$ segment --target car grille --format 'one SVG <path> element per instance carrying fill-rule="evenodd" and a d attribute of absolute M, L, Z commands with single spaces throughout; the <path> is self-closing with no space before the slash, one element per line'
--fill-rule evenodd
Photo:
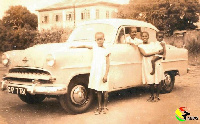
<path fill-rule="evenodd" d="M 16 81 L 21 82 L 32 82 L 36 80 L 40 82 L 41 83 L 50 83 L 51 81 L 50 82 L 51 78 L 51 74 L 47 71 L 39 68 L 35 68 L 21 67 L 17 67 L 19 68 L 14 68 L 10 69 L 8 74 L 4 77 L 4 80 Z"/>

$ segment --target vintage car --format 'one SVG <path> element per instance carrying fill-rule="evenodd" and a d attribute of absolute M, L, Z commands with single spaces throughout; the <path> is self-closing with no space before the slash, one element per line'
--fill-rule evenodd
<path fill-rule="evenodd" d="M 56 43 L 36 45 L 24 50 L 14 50 L 3 53 L 2 58 L 2 62 L 7 68 L 7 72 L 4 76 L 1 82 L 2 83 L 1 87 L 3 90 L 7 89 L 8 93 L 17 94 L 21 100 L 29 104 L 40 103 L 47 97 L 55 97 L 59 100 L 62 107 L 67 111 L 73 113 L 81 113 L 86 111 L 91 105 L 94 100 L 94 91 L 88 88 L 88 83 L 92 58 L 92 50 L 85 48 L 71 48 L 71 46 L 82 45 L 88 45 L 92 44 L 96 32 L 103 32 L 105 35 L 105 41 L 104 46 L 111 51 L 110 61 L 109 82 L 109 92 L 140 86 L 144 86 L 142 83 L 142 56 L 138 49 L 126 43 L 125 38 L 128 35 L 130 27 L 137 27 L 137 37 L 140 38 L 140 32 L 145 31 L 149 32 L 150 36 L 149 41 L 154 42 L 156 41 L 156 32 L 159 30 L 154 26 L 152 24 L 141 21 L 126 19 L 106 19 L 102 20 L 95 20 L 86 22 L 76 27 L 68 39 L 66 43 Z M 162 60 L 166 78 L 162 85 L 162 92 L 166 93 L 171 92 L 174 86 L 175 78 L 176 75 L 182 75 L 187 73 L 188 57 L 188 51 L 183 48 L 177 48 L 167 44 L 166 60 Z"/>

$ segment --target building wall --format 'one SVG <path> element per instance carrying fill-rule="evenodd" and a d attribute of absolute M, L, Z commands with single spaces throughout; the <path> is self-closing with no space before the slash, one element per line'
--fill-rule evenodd
<path fill-rule="evenodd" d="M 78 24 L 79 24 L 84 21 L 89 20 L 101 19 L 110 18 L 115 18 L 115 14 L 117 11 L 117 7 L 107 6 L 101 5 L 98 5 L 94 6 L 82 7 L 76 8 L 72 8 L 61 10 L 56 10 L 39 12 L 38 19 L 38 30 L 42 31 L 43 30 L 55 28 L 60 28 L 73 27 Z M 75 12 L 75 21 L 74 18 L 74 10 Z"/>

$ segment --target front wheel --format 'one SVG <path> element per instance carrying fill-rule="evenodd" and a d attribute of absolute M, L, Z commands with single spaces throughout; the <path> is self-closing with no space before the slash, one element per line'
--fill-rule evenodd
<path fill-rule="evenodd" d="M 24 102 L 28 103 L 29 104 L 33 104 L 40 103 L 46 98 L 45 95 L 35 94 L 36 95 L 31 95 L 31 94 L 27 92 L 26 95 L 24 95 L 18 94 L 18 97 Z"/>
<path fill-rule="evenodd" d="M 165 75 L 165 80 L 161 82 L 162 88 L 162 93 L 169 93 L 173 90 L 175 81 L 175 75 L 171 72 L 166 72 Z"/>
<path fill-rule="evenodd" d="M 64 110 L 71 113 L 82 113 L 89 109 L 94 99 L 94 91 L 88 88 L 88 80 L 82 79 L 83 80 L 78 80 L 71 82 L 68 88 L 68 93 L 63 95 L 60 95 L 59 98 L 60 103 Z"/>

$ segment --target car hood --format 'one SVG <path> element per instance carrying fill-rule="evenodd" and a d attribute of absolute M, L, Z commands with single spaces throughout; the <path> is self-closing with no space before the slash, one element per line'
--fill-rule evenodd
<path fill-rule="evenodd" d="M 69 47 L 73 46 L 77 46 L 77 44 L 82 45 L 91 44 L 93 43 L 85 43 L 76 42 L 72 43 L 56 43 L 44 44 L 36 45 L 32 47 L 28 48 L 24 50 L 15 50 L 6 52 L 9 56 L 11 62 L 10 65 L 11 67 L 22 66 L 39 67 L 44 67 L 46 64 L 46 57 L 48 54 L 52 54 L 57 56 L 58 54 L 62 54 L 66 56 L 70 53 L 70 54 L 77 53 L 82 54 L 83 49 L 72 49 Z"/>
<path fill-rule="evenodd" d="M 50 53 L 54 52 L 65 51 L 71 47 L 72 46 L 77 46 L 86 45 L 90 45 L 90 46 L 94 43 L 92 42 L 85 42 L 77 41 L 75 42 L 70 42 L 60 43 L 56 43 L 42 44 L 36 45 L 32 47 L 25 49 L 25 51 L 32 52 L 34 51 L 35 52 L 39 51 L 38 52 Z"/>
<path fill-rule="evenodd" d="M 42 52 L 48 53 L 62 49 L 68 48 L 66 47 L 69 46 L 67 43 L 50 43 L 48 44 L 42 44 L 36 45 L 32 47 L 28 48 L 23 51 L 28 52 L 41 52 L 44 53 Z"/>

